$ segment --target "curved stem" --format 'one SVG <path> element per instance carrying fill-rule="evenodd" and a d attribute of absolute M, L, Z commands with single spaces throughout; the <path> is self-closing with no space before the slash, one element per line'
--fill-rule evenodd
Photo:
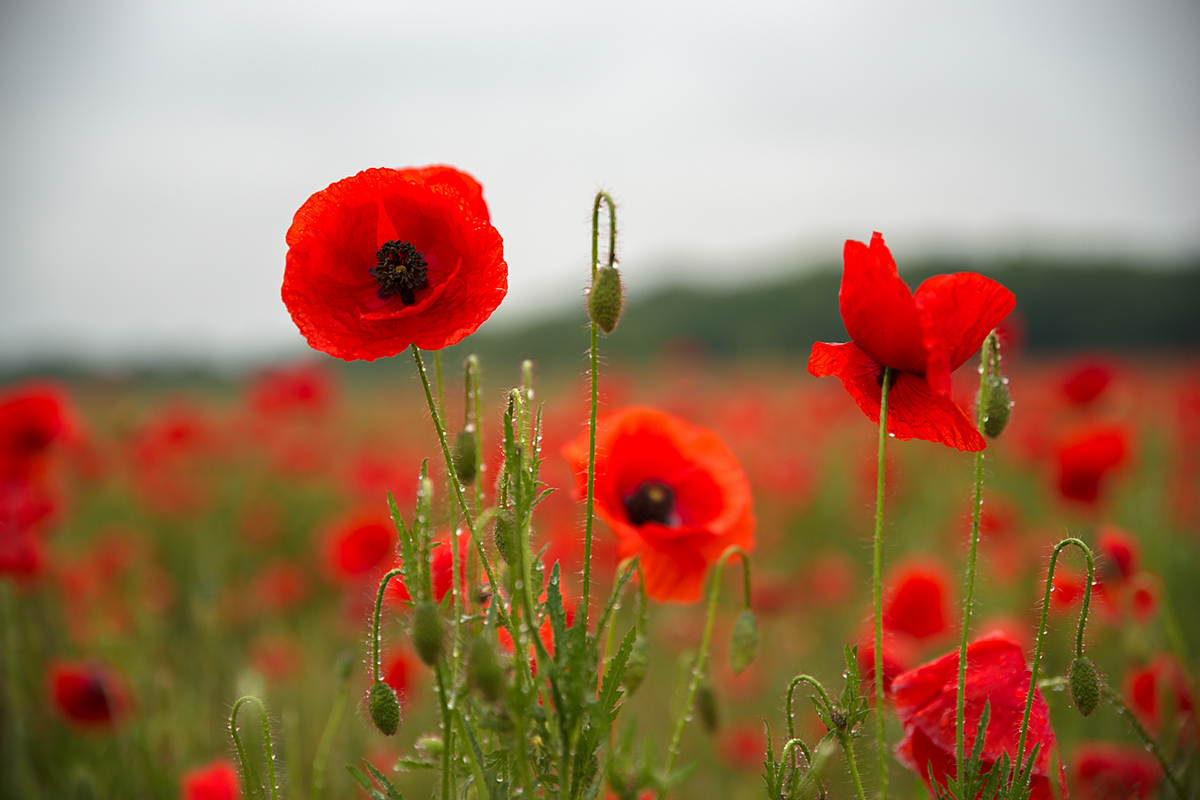
<path fill-rule="evenodd" d="M 975 452 L 974 477 L 974 494 L 967 577 L 959 654 L 956 708 L 956 781 L 959 786 L 964 785 L 965 767 L 965 744 L 964 739 L 965 717 L 965 691 L 966 657 L 973 606 L 982 499 L 984 451 Z M 989 381 L 994 333 L 989 333 L 982 346 L 980 373 L 980 391 L 977 410 L 976 428 L 982 432 L 987 407 L 990 385 Z"/>
<path fill-rule="evenodd" d="M 1049 565 L 1035 649 L 1034 659 L 1031 668 L 1031 676 L 1019 736 L 1013 772 L 1014 778 L 1021 773 L 1026 738 L 1033 701 L 1037 688 L 1038 675 L 1047 625 L 1047 617 L 1057 560 L 1062 550 L 1069 545 L 1077 546 L 1087 557 L 1088 567 L 1088 575 L 1081 612 L 1076 641 L 1076 649 L 1077 657 L 1082 655 L 1084 630 L 1090 602 L 1091 589 L 1094 576 L 1094 560 L 1090 548 L 1078 538 L 1068 538 L 1059 542 L 1053 549 Z"/>
<path fill-rule="evenodd" d="M 782 784 L 787 787 L 784 792 L 789 797 L 795 796 L 795 792 L 799 767 L 795 762 L 796 760 L 792 752 L 797 747 L 801 750 L 811 768 L 813 761 L 811 752 L 800 738 L 791 738 L 786 742 L 781 754 L 780 762 L 784 764 L 785 770 L 790 769 L 790 775 L 786 773 Z"/>
<path fill-rule="evenodd" d="M 325 786 L 326 767 L 332 748 L 334 739 L 339 728 L 345 711 L 351 673 L 348 662 L 345 669 L 340 675 L 333 707 L 319 743 L 317 754 L 313 763 L 312 790 L 309 800 L 320 800 Z"/>
<path fill-rule="evenodd" d="M 1182 784 L 1171 768 L 1159 745 L 1149 734 L 1145 729 L 1138 718 L 1108 686 L 1103 686 L 1102 691 L 1104 696 L 1119 709 L 1122 715 L 1129 719 L 1136 733 L 1146 747 L 1153 753 L 1176 793 L 1177 797 L 1181 799 L 1185 797 Z"/>
<path fill-rule="evenodd" d="M 878 439 L 876 508 L 874 526 L 873 559 L 874 645 L 874 676 L 876 723 L 876 744 L 878 763 L 880 799 L 886 800 L 888 783 L 887 776 L 883 684 L 882 625 L 881 563 L 882 557 L 883 507 L 885 491 L 885 453 L 887 434 L 888 395 L 894 372 L 892 368 L 885 366 L 882 379 Z"/>
<path fill-rule="evenodd" d="M 721 572 L 730 557 L 738 554 L 744 562 L 748 562 L 748 555 L 744 549 L 735 545 L 727 548 L 714 565 L 710 582 L 707 613 L 697 660 L 692 672 L 685 704 L 674 727 L 668 752 L 664 773 L 669 774 L 677 757 L 684 727 L 690 715 L 707 663 L 720 587 Z M 665 789 L 659 793 L 660 800 L 667 794 Z"/>
<path fill-rule="evenodd" d="M 242 770 L 247 794 L 250 794 L 251 776 L 256 774 L 249 762 L 237 728 L 237 715 L 242 705 L 248 702 L 258 706 L 262 723 L 264 748 L 268 769 L 268 780 L 271 800 L 277 800 L 275 762 L 268 716 L 264 705 L 260 699 L 251 695 L 246 695 L 236 701 L 231 712 L 229 726 Z M 266 797 L 263 789 L 255 776 L 254 785 L 260 797 Z"/>
<path fill-rule="evenodd" d="M 372 673 L 373 681 L 377 683 L 380 681 L 380 636 L 379 632 L 382 602 L 387 585 L 392 578 L 402 574 L 402 568 L 394 568 L 386 573 L 381 580 L 377 593 L 373 612 L 371 641 L 372 649 Z"/>
<path fill-rule="evenodd" d="M 802 674 L 795 677 L 789 685 L 786 695 L 786 711 L 789 741 L 795 738 L 793 711 L 793 700 L 796 687 L 801 683 L 805 683 L 815 688 L 827 705 L 831 705 L 828 695 L 822 684 L 815 678 L 806 674 Z"/>
<path fill-rule="evenodd" d="M 583 596 L 581 614 L 586 628 L 590 601 L 591 579 L 591 557 L 594 523 L 595 465 L 598 406 L 598 327 L 593 320 L 590 325 L 589 369 L 590 387 L 588 468 L 585 519 L 584 567 L 582 592 Z M 593 284 L 596 278 L 599 255 L 599 219 L 601 203 L 606 201 L 609 212 L 609 266 L 615 261 L 616 218 L 614 202 L 608 193 L 602 191 L 597 193 L 593 204 L 591 271 Z"/>

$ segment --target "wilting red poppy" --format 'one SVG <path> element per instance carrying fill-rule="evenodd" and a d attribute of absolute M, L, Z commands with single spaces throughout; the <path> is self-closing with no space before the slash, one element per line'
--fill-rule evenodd
<path fill-rule="evenodd" d="M 445 165 L 417 169 L 369 169 L 335 183 L 311 196 L 296 214 L 286 238 L 289 247 L 282 291 L 283 302 L 311 347 L 348 361 L 392 356 L 413 345 L 432 351 L 452 345 L 474 332 L 499 304 L 507 292 L 507 270 L 500 236 L 491 224 L 480 186 L 472 177 Z"/>
<path fill-rule="evenodd" d="M 184 773 L 180 779 L 182 794 L 181 800 L 235 800 L 241 796 L 238 773 L 232 763 L 223 759 L 218 759 L 203 767 L 195 768 Z"/>
<path fill-rule="evenodd" d="M 948 627 L 947 597 L 949 589 L 950 579 L 945 568 L 935 561 L 915 561 L 898 566 L 887 583 L 888 598 L 884 609 L 883 625 L 890 630 L 907 634 L 917 639 L 924 639 L 944 632 Z"/>
<path fill-rule="evenodd" d="M 706 571 L 731 544 L 753 549 L 755 525 L 750 484 L 736 459 L 718 436 L 660 411 L 642 407 L 630 407 L 604 415 L 597 426 L 595 494 L 597 513 L 618 537 L 621 558 L 640 555 L 648 595 L 660 601 L 689 603 L 699 601 Z M 574 472 L 580 497 L 586 493 L 589 433 L 585 431 L 562 449 Z"/>
<path fill-rule="evenodd" d="M 1113 426 L 1085 430 L 1069 438 L 1060 445 L 1057 452 L 1058 470 L 1058 488 L 1063 497 L 1089 504 L 1095 504 L 1100 498 L 1102 481 L 1106 474 L 1119 466 L 1125 461 L 1129 448 L 1128 433 L 1124 428 Z"/>
<path fill-rule="evenodd" d="M 1068 375 L 1064 381 L 1062 387 L 1064 394 L 1071 403 L 1078 405 L 1086 405 L 1097 399 L 1109 385 L 1113 377 L 1111 369 L 1102 363 L 1088 363 L 1082 365 Z"/>
<path fill-rule="evenodd" d="M 1149 797 L 1162 779 L 1162 771 L 1157 759 L 1137 746 L 1106 743 L 1087 743 L 1079 747 L 1073 759 L 1075 779 L 1072 784 L 1083 800 L 1143 800 Z"/>
<path fill-rule="evenodd" d="M 898 759 L 909 769 L 921 775 L 931 796 L 933 780 L 945 787 L 946 777 L 956 775 L 955 719 L 957 690 L 958 650 L 896 677 L 892 685 L 892 698 L 905 735 L 896 750 Z M 974 743 L 985 703 L 991 705 L 982 758 L 983 769 L 988 769 L 1005 753 L 1015 761 L 1030 674 L 1021 646 L 1006 636 L 994 633 L 970 643 L 967 650 L 964 739 L 969 752 Z M 1032 799 L 1050 800 L 1050 750 L 1056 745 L 1045 700 L 1039 691 L 1034 697 L 1025 743 L 1026 759 L 1036 744 L 1040 746 L 1033 770 Z"/>
<path fill-rule="evenodd" d="M 95 663 L 62 661 L 51 664 L 48 670 L 47 679 L 50 696 L 56 709 L 64 719 L 81 727 L 97 729 L 110 728 L 118 722 L 129 709 L 129 699 L 123 683 L 116 674 Z"/>
<path fill-rule="evenodd" d="M 815 343 L 810 356 L 808 371 L 816 377 L 836 376 L 870 420 L 878 422 L 885 366 L 896 370 L 889 391 L 888 432 L 900 439 L 922 439 L 969 451 L 983 450 L 986 445 L 972 420 L 951 398 L 951 373 L 974 355 L 987 336 L 1016 306 L 1013 294 L 998 283 L 979 274 L 966 272 L 935 276 L 923 281 L 914 294 L 899 276 L 895 263 L 879 232 L 873 235 L 870 245 L 847 240 L 844 250 L 844 272 L 839 295 L 842 319 L 853 342 L 841 344 Z"/>
<path fill-rule="evenodd" d="M 332 527 L 327 542 L 327 564 L 334 577 L 343 580 L 355 580 L 366 575 L 389 559 L 394 550 L 395 530 L 390 521 L 368 512 L 346 518 Z"/>

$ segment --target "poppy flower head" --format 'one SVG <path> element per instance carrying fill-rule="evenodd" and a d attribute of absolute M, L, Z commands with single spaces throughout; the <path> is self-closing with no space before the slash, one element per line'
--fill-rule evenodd
<path fill-rule="evenodd" d="M 899 276 L 896 265 L 880 234 L 874 233 L 870 245 L 848 240 L 844 250 L 844 271 L 839 296 L 842 318 L 852 342 L 841 344 L 815 343 L 809 360 L 808 371 L 816 377 L 836 376 L 871 421 L 878 423 L 885 367 L 895 370 L 889 388 L 888 432 L 900 439 L 921 439 L 975 452 L 987 446 L 973 423 L 951 397 L 951 372 L 966 362 L 989 334 L 1016 307 L 1013 294 L 997 282 L 975 273 L 958 273 L 930 277 L 913 292 Z"/>
<path fill-rule="evenodd" d="M 892 697 L 905 734 L 896 749 L 897 758 L 907 767 L 921 775 L 931 796 L 933 780 L 945 787 L 946 779 L 956 773 L 955 713 L 957 697 L 958 650 L 896 677 L 892 684 Z M 1030 675 L 1021 646 L 1003 634 L 994 633 L 970 643 L 967 652 L 964 740 L 968 751 L 973 747 L 985 703 L 991 707 L 982 756 L 985 770 L 1006 754 L 1015 760 Z M 1050 800 L 1050 750 L 1056 745 L 1045 700 L 1039 692 L 1034 696 L 1025 745 L 1027 758 L 1034 745 L 1040 746 L 1033 770 L 1032 799 Z"/>
<path fill-rule="evenodd" d="M 1105 743 L 1087 743 L 1078 748 L 1073 761 L 1075 778 L 1073 785 L 1085 800 L 1144 800 L 1150 796 L 1163 778 L 1161 767 L 1155 757 L 1136 746 Z"/>
<path fill-rule="evenodd" d="M 218 759 L 203 767 L 199 767 L 185 772 L 180 779 L 182 793 L 181 800 L 236 800 L 241 796 L 238 773 L 232 763 L 223 759 Z"/>
<path fill-rule="evenodd" d="M 1110 524 L 1101 529 L 1098 542 L 1098 548 L 1101 560 L 1098 566 L 1102 583 L 1118 584 L 1128 580 L 1139 568 L 1139 547 L 1137 541 L 1127 533 Z"/>
<path fill-rule="evenodd" d="M 52 445 L 69 437 L 73 429 L 66 399 L 60 390 L 48 384 L 30 383 L 0 395 L 0 479 L 19 479 L 33 477 Z"/>
<path fill-rule="evenodd" d="M 50 696 L 55 708 L 64 719 L 82 728 L 97 729 L 111 728 L 124 717 L 129 707 L 128 697 L 120 678 L 102 666 L 88 662 L 63 662 L 53 663 L 49 668 L 47 677 Z"/>
<path fill-rule="evenodd" d="M 354 580 L 371 572 L 388 559 L 394 550 L 395 532 L 390 522 L 379 518 L 372 514 L 365 514 L 346 519 L 334 526 L 328 537 L 327 554 L 327 564 L 334 577 L 341 580 Z"/>
<path fill-rule="evenodd" d="M 434 166 L 421 169 L 370 169 L 335 183 L 310 197 L 296 214 L 287 236 L 288 250 L 282 294 L 285 305 L 310 346 L 345 360 L 370 359 L 395 355 L 411 345 L 434 351 L 452 345 L 474 332 L 499 304 L 507 292 L 507 270 L 500 236 L 491 225 L 480 185 L 471 177 L 450 167 Z"/>
<path fill-rule="evenodd" d="M 911 562 L 898 568 L 888 583 L 889 595 L 882 624 L 890 630 L 907 634 L 919 640 L 935 636 L 947 630 L 949 613 L 947 607 L 950 579 L 944 567 L 933 561 Z"/>
<path fill-rule="evenodd" d="M 652 408 L 630 407 L 602 416 L 597 425 L 595 498 L 597 512 L 618 538 L 621 559 L 639 555 L 648 594 L 659 601 L 691 603 L 699 600 L 706 571 L 731 544 L 753 549 L 755 524 L 749 481 L 735 457 L 717 435 Z M 579 494 L 586 493 L 588 438 L 586 430 L 562 449 L 576 476 Z"/>
<path fill-rule="evenodd" d="M 1067 399 L 1073 404 L 1081 406 L 1088 405 L 1099 398 L 1112 381 L 1113 376 L 1112 369 L 1101 363 L 1095 362 L 1081 365 L 1068 374 L 1062 385 L 1062 390 Z"/>
<path fill-rule="evenodd" d="M 1125 462 L 1129 451 L 1129 434 L 1125 428 L 1114 426 L 1083 430 L 1063 441 L 1057 451 L 1059 493 L 1066 499 L 1094 505 L 1101 499 L 1103 482 L 1106 476 Z"/>

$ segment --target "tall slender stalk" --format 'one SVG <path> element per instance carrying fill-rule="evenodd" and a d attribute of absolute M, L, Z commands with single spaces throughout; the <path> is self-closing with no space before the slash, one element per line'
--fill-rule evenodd
<path fill-rule="evenodd" d="M 965 767 L 965 683 L 967 651 L 973 604 L 982 501 L 984 451 L 975 452 L 974 465 L 974 491 L 972 522 L 959 656 L 956 708 L 956 781 L 959 786 L 964 785 Z M 982 346 L 980 373 L 980 392 L 978 400 L 976 427 L 982 432 L 989 398 L 991 361 L 994 333 L 989 333 Z"/>
<path fill-rule="evenodd" d="M 876 716 L 876 746 L 878 763 L 880 799 L 886 800 L 888 782 L 885 743 L 885 732 L 883 682 L 881 566 L 882 558 L 883 508 L 885 487 L 888 396 L 894 373 L 893 368 L 885 367 L 882 376 L 877 463 L 876 507 L 874 525 L 873 559 L 874 647 L 874 680 Z"/>
<path fill-rule="evenodd" d="M 588 467 L 585 523 L 584 564 L 581 613 L 583 625 L 587 626 L 591 585 L 591 557 L 594 521 L 595 456 L 596 446 L 598 406 L 598 327 L 595 321 L 590 321 L 589 373 L 590 379 L 589 435 Z M 601 203 L 606 203 L 609 211 L 609 246 L 608 261 L 610 268 L 615 261 L 616 218 L 614 201 L 608 193 L 601 191 L 595 196 L 592 219 L 591 277 L 594 284 L 598 270 L 599 252 L 599 219 Z"/>
<path fill-rule="evenodd" d="M 1154 755 L 1168 780 L 1171 784 L 1177 796 L 1181 800 L 1185 797 L 1182 783 L 1174 772 L 1156 740 L 1147 732 L 1136 715 L 1126 706 L 1117 693 L 1105 685 L 1102 690 L 1104 697 L 1116 706 L 1119 712 L 1129 720 L 1136 734 L 1146 748 Z"/>
<path fill-rule="evenodd" d="M 278 800 L 278 795 L 275 765 L 275 758 L 272 744 L 270 727 L 267 712 L 260 698 L 247 694 L 236 701 L 230 715 L 229 728 L 241 767 L 247 795 L 251 795 L 251 785 L 255 789 L 258 796 L 265 799 L 265 793 L 257 777 L 257 773 L 247 758 L 245 749 L 240 737 L 237 722 L 238 713 L 242 705 L 248 702 L 257 706 L 261 717 L 264 748 L 268 771 L 268 780 L 271 800 Z"/>
<path fill-rule="evenodd" d="M 340 727 L 347 703 L 349 681 L 352 671 L 348 653 L 340 657 L 338 665 L 339 678 L 333 706 L 320 740 L 317 753 L 313 763 L 312 789 L 309 800 L 320 800 L 326 784 L 325 777 L 326 767 L 337 731 Z"/>

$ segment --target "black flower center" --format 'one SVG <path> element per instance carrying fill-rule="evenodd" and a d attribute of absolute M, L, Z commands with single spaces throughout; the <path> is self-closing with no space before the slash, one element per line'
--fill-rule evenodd
<path fill-rule="evenodd" d="M 626 497 L 623 502 L 629 522 L 637 526 L 651 522 L 667 525 L 673 524 L 674 504 L 674 492 L 668 485 L 655 481 L 646 481 L 634 493 Z"/>
<path fill-rule="evenodd" d="M 379 284 L 378 297 L 385 301 L 398 294 L 405 305 L 412 305 L 416 302 L 415 291 L 428 288 L 427 265 L 424 257 L 410 242 L 394 240 L 383 244 L 377 252 L 377 266 L 369 271 Z"/>

